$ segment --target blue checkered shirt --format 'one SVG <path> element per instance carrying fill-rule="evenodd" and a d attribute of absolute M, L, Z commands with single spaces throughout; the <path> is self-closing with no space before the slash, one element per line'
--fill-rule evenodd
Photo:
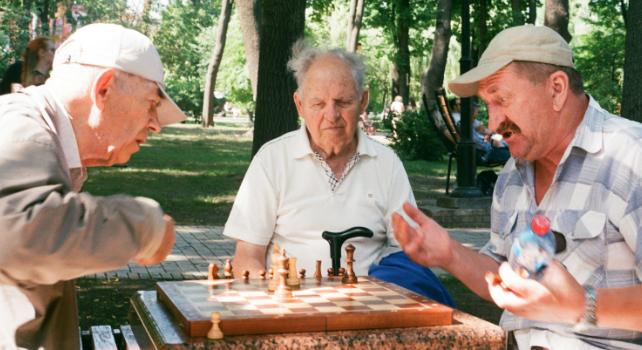
<path fill-rule="evenodd" d="M 572 141 L 566 150 L 558 166 L 550 187 L 538 206 L 535 201 L 533 162 L 511 159 L 500 173 L 495 187 L 491 212 L 491 230 L 490 241 L 479 251 L 499 262 L 506 261 L 515 235 L 527 227 L 534 213 L 539 210 L 551 219 L 552 229 L 564 234 L 567 248 L 556 256 L 580 284 L 593 286 L 597 288 L 622 287 L 641 284 L 642 275 L 642 125 L 606 112 L 591 97 L 589 105 Z M 569 336 L 599 346 L 614 346 L 610 339 L 629 340 L 636 339 L 636 343 L 642 339 L 642 333 L 622 330 L 598 328 L 591 329 L 582 334 L 574 333 L 569 325 L 534 322 L 504 311 L 500 323 L 507 330 L 527 329 L 541 329 Z"/>

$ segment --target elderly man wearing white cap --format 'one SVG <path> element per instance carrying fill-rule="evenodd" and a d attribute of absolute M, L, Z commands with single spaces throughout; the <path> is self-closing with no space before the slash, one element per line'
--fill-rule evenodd
<path fill-rule="evenodd" d="M 549 28 L 528 25 L 505 29 L 494 38 L 482 56 L 477 67 L 450 82 L 449 88 L 460 97 L 478 95 L 488 105 L 490 129 L 501 134 L 509 146 L 512 157 L 499 175 L 493 196 L 490 240 L 478 253 L 454 241 L 442 227 L 410 205 L 404 204 L 405 212 L 419 225 L 411 225 L 397 214 L 393 219 L 398 240 L 408 255 L 425 265 L 444 268 L 458 278 L 476 293 L 505 309 L 500 325 L 514 333 L 519 348 L 577 349 L 610 348 L 639 348 L 642 343 L 642 183 L 642 125 L 608 113 L 583 91 L 581 76 L 574 68 L 571 49 L 561 36 Z M 550 218 L 553 230 L 562 234 L 565 247 L 560 244 L 554 261 L 539 280 L 519 277 L 506 262 L 515 235 L 525 229 L 537 210 Z"/>
<path fill-rule="evenodd" d="M 162 62 L 151 41 L 142 34 L 118 25 L 94 24 L 83 27 L 65 41 L 56 52 L 51 78 L 43 85 L 0 97 L 0 240 L 0 349 L 24 348 L 70 349 L 79 348 L 78 322 L 73 277 L 115 269 L 132 261 L 145 265 L 161 262 L 171 251 L 175 238 L 173 218 L 164 214 L 158 203 L 148 198 L 123 196 L 96 197 L 80 191 L 86 176 L 85 167 L 125 163 L 146 139 L 149 132 L 159 132 L 162 126 L 183 120 L 185 116 L 164 91 Z"/>

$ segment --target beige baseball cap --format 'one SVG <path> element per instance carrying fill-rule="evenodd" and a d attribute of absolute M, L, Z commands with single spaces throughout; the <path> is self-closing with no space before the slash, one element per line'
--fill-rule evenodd
<path fill-rule="evenodd" d="M 137 31 L 114 24 L 95 23 L 84 26 L 67 38 L 56 51 L 53 63 L 53 71 L 57 67 L 64 64 L 73 63 L 113 68 L 148 79 L 157 83 L 164 96 L 158 108 L 159 123 L 163 126 L 185 120 L 186 116 L 174 102 L 166 92 L 164 88 L 164 73 L 162 63 L 159 54 L 149 38 Z"/>
<path fill-rule="evenodd" d="M 449 89 L 458 96 L 465 97 L 471 96 L 477 93 L 479 81 L 493 74 L 513 61 L 526 61 L 551 64 L 561 66 L 574 67 L 572 51 L 567 42 L 556 32 L 548 27 L 529 25 L 524 25 L 505 29 L 496 35 L 483 53 L 476 67 L 454 79 L 448 83 Z"/>

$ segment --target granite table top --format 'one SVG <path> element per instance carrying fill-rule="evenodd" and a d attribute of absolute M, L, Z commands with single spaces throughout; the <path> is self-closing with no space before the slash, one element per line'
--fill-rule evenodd
<path fill-rule="evenodd" d="M 158 302 L 155 291 L 139 291 L 131 300 L 132 306 L 130 316 L 130 322 L 142 349 L 148 348 L 163 349 L 348 349 L 504 349 L 506 340 L 505 332 L 498 326 L 463 312 L 455 310 L 453 314 L 453 325 L 443 326 L 344 331 L 299 333 L 243 336 L 228 336 L 220 340 L 212 340 L 205 338 L 190 338 L 185 335 L 165 307 Z"/>

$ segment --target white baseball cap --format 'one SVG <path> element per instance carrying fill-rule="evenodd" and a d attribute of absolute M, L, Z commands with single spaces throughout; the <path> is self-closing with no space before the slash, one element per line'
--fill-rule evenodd
<path fill-rule="evenodd" d="M 158 108 L 158 115 L 161 126 L 179 122 L 185 120 L 186 116 L 174 102 L 166 92 L 163 85 L 164 75 L 163 67 L 159 54 L 150 39 L 138 31 L 114 24 L 95 23 L 84 26 L 67 38 L 56 51 L 53 63 L 53 71 L 60 65 L 71 63 L 83 64 L 117 69 L 156 82 L 164 97 Z"/>
<path fill-rule="evenodd" d="M 552 29 L 544 26 L 523 25 L 505 29 L 496 35 L 483 53 L 476 67 L 466 72 L 448 83 L 449 89 L 458 96 L 465 97 L 471 96 L 477 93 L 479 82 L 514 61 L 525 61 L 552 64 L 557 66 L 574 67 L 572 50 L 564 38 Z"/>

